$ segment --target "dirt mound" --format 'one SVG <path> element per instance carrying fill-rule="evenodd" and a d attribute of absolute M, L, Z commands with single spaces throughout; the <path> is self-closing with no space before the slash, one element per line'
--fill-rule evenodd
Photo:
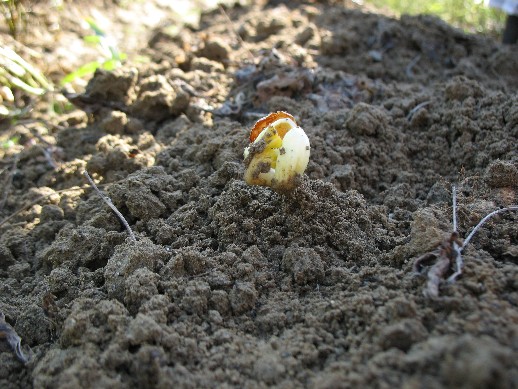
<path fill-rule="evenodd" d="M 432 249 L 451 231 L 451 183 L 458 183 L 459 233 L 463 238 L 488 211 L 518 203 L 518 157 L 517 52 L 485 37 L 465 34 L 430 16 L 403 17 L 400 21 L 335 4 L 289 5 L 237 7 L 227 10 L 239 39 L 219 10 L 203 14 L 199 29 L 186 28 L 174 34 L 165 25 L 152 32 L 146 52 L 155 64 L 128 64 L 112 73 L 97 72 L 83 93 L 68 97 L 88 115 L 63 117 L 63 126 L 46 139 L 56 147 L 53 166 L 36 145 L 20 152 L 5 206 L 0 212 L 3 220 L 20 208 L 24 210 L 0 225 L 0 310 L 22 339 L 23 350 L 32 358 L 25 367 L 8 349 L 1 353 L 1 388 L 33 387 L 393 387 L 512 388 L 518 383 L 518 331 L 518 226 L 516 213 L 503 214 L 483 228 L 464 252 L 465 271 L 456 283 L 442 283 L 438 300 L 423 296 L 425 280 L 411 272 L 413 258 Z M 288 195 L 244 184 L 242 160 L 250 126 L 265 113 L 278 110 L 289 111 L 306 132 L 311 142 L 311 159 L 301 186 Z M 84 187 L 83 169 L 92 173 L 130 224 L 138 239 L 132 244 L 119 220 L 93 191 Z"/>

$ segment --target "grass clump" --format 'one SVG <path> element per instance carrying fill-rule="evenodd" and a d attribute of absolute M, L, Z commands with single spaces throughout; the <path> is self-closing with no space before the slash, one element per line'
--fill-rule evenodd
<path fill-rule="evenodd" d="M 118 67 L 127 58 L 126 54 L 120 52 L 113 41 L 98 25 L 93 19 L 89 18 L 86 21 L 94 34 L 85 36 L 83 39 L 85 43 L 90 44 L 97 45 L 100 49 L 102 53 L 102 59 L 86 63 L 74 71 L 66 75 L 61 81 L 62 86 L 83 78 L 90 75 L 94 74 L 97 69 L 102 69 L 110 71 Z"/>
<path fill-rule="evenodd" d="M 506 14 L 504 12 L 488 7 L 483 0 L 433 0 L 420 2 L 412 0 L 367 0 L 366 2 L 374 5 L 379 8 L 387 8 L 398 15 L 405 14 L 415 15 L 418 14 L 431 14 L 439 17 L 448 23 L 471 33 L 485 33 L 491 35 L 496 35 L 500 33 L 505 23 Z"/>
<path fill-rule="evenodd" d="M 31 104 L 27 104 L 24 96 L 32 96 L 38 98 L 53 90 L 52 83 L 34 66 L 23 58 L 13 50 L 7 47 L 0 47 L 0 119 L 3 117 L 19 117 L 24 116 L 30 108 Z"/>

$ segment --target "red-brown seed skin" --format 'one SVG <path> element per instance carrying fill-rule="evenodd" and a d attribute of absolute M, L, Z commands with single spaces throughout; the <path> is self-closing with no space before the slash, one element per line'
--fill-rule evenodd
<path fill-rule="evenodd" d="M 293 120 L 295 122 L 294 117 L 290 114 L 286 112 L 282 111 L 277 111 L 270 114 L 258 120 L 255 124 L 250 133 L 250 143 L 254 142 L 258 135 L 268 126 L 279 119 L 286 118 Z"/>

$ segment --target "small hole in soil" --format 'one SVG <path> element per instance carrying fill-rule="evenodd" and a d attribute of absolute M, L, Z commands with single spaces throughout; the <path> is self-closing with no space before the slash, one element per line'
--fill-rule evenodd
<path fill-rule="evenodd" d="M 132 354 L 134 354 L 138 352 L 141 347 L 141 345 L 130 345 L 128 349 L 128 351 Z"/>
<path fill-rule="evenodd" d="M 97 269 L 104 268 L 107 264 L 108 260 L 105 258 L 98 258 L 87 265 L 87 268 L 93 272 L 97 270 Z"/>

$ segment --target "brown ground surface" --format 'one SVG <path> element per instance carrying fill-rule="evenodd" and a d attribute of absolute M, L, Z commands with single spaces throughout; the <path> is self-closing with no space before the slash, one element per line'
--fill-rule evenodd
<path fill-rule="evenodd" d="M 430 250 L 452 229 L 451 183 L 458 183 L 459 232 L 463 238 L 488 211 L 518 203 L 518 51 L 483 36 L 468 35 L 428 16 L 390 18 L 342 2 L 272 3 L 227 9 L 232 25 L 219 10 L 203 14 L 198 28 L 173 29 L 174 20 L 156 18 L 154 27 L 144 24 L 145 12 L 127 16 L 129 8 L 111 6 L 114 33 L 127 53 L 147 55 L 152 62 L 129 61 L 114 73 L 97 73 L 77 103 L 83 110 L 48 118 L 60 126 L 2 127 L 20 137 L 21 145 L 4 152 L 2 180 L 13 178 L 0 215 L 2 221 L 20 209 L 24 210 L 0 225 L 0 310 L 19 335 L 30 361 L 25 367 L 4 344 L 0 344 L 0 388 L 108 388 L 149 387 L 332 388 L 345 387 L 400 388 L 517 388 L 518 380 L 518 215 L 507 212 L 485 226 L 466 249 L 464 273 L 455 284 L 442 283 L 438 300 L 424 297 L 425 278 L 412 273 L 413 258 Z M 254 120 L 277 109 L 292 113 L 311 139 L 311 159 L 302 186 L 289 195 L 279 195 L 268 188 L 247 186 L 243 181 L 242 153 Z M 81 31 L 74 29 L 72 5 L 63 11 L 38 14 L 31 48 L 47 50 L 41 58 L 48 74 L 60 75 L 85 61 L 87 56 L 63 59 L 63 50 L 74 36 L 80 42 Z M 95 177 L 137 234 L 138 243 L 132 244 L 118 219 L 91 189 L 85 189 L 84 168 Z M 47 17 L 62 23 L 60 30 L 45 29 Z M 143 22 L 131 30 L 136 18 Z"/>

